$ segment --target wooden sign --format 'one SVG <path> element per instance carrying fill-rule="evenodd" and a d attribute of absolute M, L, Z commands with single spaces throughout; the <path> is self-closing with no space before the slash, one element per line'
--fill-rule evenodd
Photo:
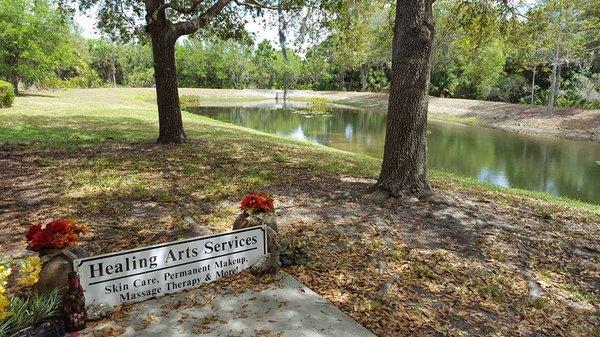
<path fill-rule="evenodd" d="M 201 237 L 102 255 L 74 260 L 74 268 L 79 274 L 87 304 L 104 302 L 113 305 L 129 302 L 141 301 L 154 297 L 189 289 L 241 271 L 255 264 L 267 251 L 266 231 L 264 227 L 253 227 L 210 236 Z"/>

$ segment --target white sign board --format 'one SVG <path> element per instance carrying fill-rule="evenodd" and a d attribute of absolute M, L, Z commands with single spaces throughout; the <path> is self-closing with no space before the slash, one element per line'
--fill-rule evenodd
<path fill-rule="evenodd" d="M 210 236 L 196 238 L 74 260 L 74 268 L 78 272 L 87 304 L 104 302 L 113 305 L 129 302 L 135 302 L 170 293 L 174 293 L 190 288 L 194 288 L 222 277 L 237 273 L 255 264 L 267 251 L 266 231 L 264 227 L 253 227 Z"/>

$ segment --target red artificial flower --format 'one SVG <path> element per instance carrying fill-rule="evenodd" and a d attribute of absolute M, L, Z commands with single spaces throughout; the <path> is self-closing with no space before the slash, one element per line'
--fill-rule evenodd
<path fill-rule="evenodd" d="M 269 212 L 274 209 L 274 200 L 272 196 L 268 195 L 263 195 L 257 192 L 253 192 L 246 195 L 242 200 L 240 208 L 243 211 L 247 213 Z"/>
<path fill-rule="evenodd" d="M 69 232 L 71 225 L 72 221 L 67 220 L 63 219 L 56 219 L 58 220 L 54 220 L 45 226 L 49 229 L 54 233 L 66 234 Z"/>
<path fill-rule="evenodd" d="M 88 227 L 84 224 L 77 224 L 74 220 L 60 219 L 56 219 L 47 224 L 43 227 L 40 225 L 31 225 L 26 236 L 29 244 L 28 248 L 35 251 L 46 249 L 61 249 L 75 244 L 80 234 L 84 232 Z"/>
<path fill-rule="evenodd" d="M 42 226 L 39 224 L 33 224 L 35 225 L 31 225 L 26 236 L 26 237 L 28 241 L 32 240 L 33 236 L 42 229 Z"/>
<path fill-rule="evenodd" d="M 53 234 L 51 230 L 44 228 L 35 233 L 32 238 L 29 242 L 29 248 L 34 251 L 38 251 L 50 247 L 50 242 L 53 238 Z"/>
<path fill-rule="evenodd" d="M 78 237 L 78 235 L 73 233 L 63 234 L 57 233 L 59 234 L 54 234 L 54 235 L 49 244 L 50 248 L 55 249 L 60 249 L 73 245 L 76 241 Z"/>
<path fill-rule="evenodd" d="M 81 223 L 77 223 L 73 221 L 73 222 L 70 227 L 70 231 L 74 233 L 75 234 L 79 234 L 77 235 L 87 232 L 87 231 L 88 228 L 86 224 Z"/>

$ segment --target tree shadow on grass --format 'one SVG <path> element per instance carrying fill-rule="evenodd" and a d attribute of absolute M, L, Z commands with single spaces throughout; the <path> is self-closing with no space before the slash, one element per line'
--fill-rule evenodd
<path fill-rule="evenodd" d="M 579 221 L 558 213 L 551 216 L 528 204 L 517 207 L 502 205 L 484 196 L 474 196 L 451 190 L 435 189 L 435 195 L 429 200 L 390 199 L 383 201 L 372 201 L 368 195 L 368 189 L 372 183 L 345 178 L 319 177 L 312 176 L 298 183 L 291 182 L 271 188 L 277 200 L 281 200 L 279 219 L 282 226 L 309 224 L 301 230 L 310 232 L 309 238 L 317 237 L 321 227 L 331 227 L 324 232 L 332 244 L 331 249 L 349 247 L 335 254 L 341 262 L 349 258 L 343 254 L 358 254 L 362 256 L 360 263 L 355 260 L 349 264 L 347 272 L 351 275 L 374 274 L 373 268 L 390 252 L 395 252 L 404 244 L 410 251 L 401 261 L 410 268 L 396 271 L 402 280 L 406 272 L 416 274 L 415 284 L 399 281 L 400 297 L 410 305 L 434 303 L 438 306 L 435 316 L 437 322 L 445 322 L 469 335 L 488 335 L 497 330 L 525 324 L 523 315 L 531 315 L 537 309 L 539 323 L 547 324 L 549 331 L 563 328 L 566 323 L 543 318 L 534 303 L 528 299 L 527 281 L 532 278 L 538 282 L 545 273 L 557 273 L 560 277 L 551 280 L 548 298 L 553 300 L 552 314 L 567 318 L 575 312 L 561 296 L 594 296 L 599 280 L 589 267 L 590 262 L 598 262 L 598 232 L 593 224 L 582 225 Z M 463 303 L 453 311 L 440 310 L 453 292 L 454 286 L 470 294 L 470 306 Z M 319 263 L 308 279 L 325 277 L 327 272 L 319 273 Z M 579 324 L 591 324 L 592 318 L 583 322 L 566 324 L 567 329 L 576 330 Z M 365 324 L 377 328 L 380 323 L 365 316 Z M 400 237 L 401 241 L 385 241 L 391 233 L 398 233 L 393 237 Z M 327 267 L 336 263 L 336 259 L 321 261 Z M 488 303 L 492 303 L 503 310 L 489 310 Z M 403 297 L 407 290 L 415 299 Z M 367 253 L 374 246 L 378 246 L 374 253 Z M 475 321 L 467 317 L 471 314 L 478 317 Z M 580 289 L 581 295 L 568 289 Z M 537 325 L 529 331 L 537 331 Z M 303 232 L 293 231 L 296 236 Z M 340 286 L 340 291 L 349 291 Z M 449 266 L 448 261 L 457 262 Z"/>
<path fill-rule="evenodd" d="M 15 143 L 24 142 L 37 142 L 52 145 L 60 145 L 67 144 L 76 145 L 88 143 L 95 143 L 109 139 L 127 141 L 132 141 L 154 137 L 157 128 L 155 124 L 134 118 L 123 118 L 110 117 L 105 118 L 85 116 L 72 116 L 60 118 L 41 116 L 21 116 L 11 121 L 8 125 L 0 126 L 0 143 L 5 142 Z"/>
<path fill-rule="evenodd" d="M 19 97 L 34 97 L 53 98 L 57 98 L 57 96 L 56 95 L 46 94 L 35 93 L 25 92 L 21 92 L 16 96 Z"/>
<path fill-rule="evenodd" d="M 382 230 L 393 229 L 400 232 L 406 245 L 414 249 L 434 250 L 444 249 L 469 259 L 475 260 L 484 265 L 493 260 L 503 261 L 525 273 L 531 268 L 565 270 L 571 275 L 580 275 L 579 280 L 589 289 L 594 289 L 594 284 L 600 281 L 596 276 L 585 276 L 585 259 L 599 259 L 592 252 L 598 252 L 598 229 L 588 225 L 586 230 L 581 230 L 582 223 L 568 216 L 558 213 L 550 215 L 530 205 L 522 205 L 518 208 L 500 205 L 487 197 L 475 197 L 448 190 L 436 190 L 433 198 L 425 201 L 409 201 L 405 199 L 390 199 L 381 203 L 369 200 L 369 188 L 375 181 L 365 182 L 343 179 L 333 179 L 329 176 L 301 179 L 300 183 L 288 182 L 283 185 L 274 186 L 272 190 L 279 200 L 285 200 L 281 206 L 280 222 L 284 225 L 296 222 L 327 223 L 333 226 L 374 226 Z M 297 200 L 307 200 L 304 204 Z"/>
<path fill-rule="evenodd" d="M 68 123 L 51 120 L 50 131 L 36 129 L 19 139 L 38 138 L 41 144 L 52 144 L 45 138 L 57 141 L 83 131 L 79 123 L 85 123 L 93 136 L 87 139 L 66 139 L 78 145 L 69 150 L 59 147 L 40 147 L 8 144 L 0 147 L 0 176 L 2 183 L 2 199 L 15 202 L 0 205 L 9 211 L 0 214 L 2 248 L 21 249 L 26 245 L 23 235 L 29 223 L 67 215 L 92 224 L 92 233 L 83 237 L 82 244 L 94 254 L 121 250 L 199 235 L 194 230 L 208 225 L 216 216 L 233 223 L 241 195 L 254 189 L 275 194 L 280 227 L 302 224 L 323 224 L 355 241 L 348 249 L 364 249 L 368 243 L 365 228 L 374 228 L 378 236 L 384 238 L 387 232 L 396 232 L 411 251 L 434 251 L 442 249 L 484 267 L 494 260 L 513 265 L 518 269 L 559 270 L 591 290 L 598 279 L 582 272 L 582 252 L 592 261 L 597 258 L 597 230 L 584 227 L 575 219 L 559 215 L 549 219 L 529 205 L 514 207 L 501 205 L 490 199 L 450 190 L 436 190 L 436 197 L 428 202 L 393 199 L 377 202 L 369 199 L 368 190 L 375 180 L 364 178 L 365 164 L 342 153 L 327 151 L 306 153 L 307 145 L 282 145 L 282 141 L 225 129 L 207 127 L 196 130 L 196 139 L 180 146 L 160 146 L 146 142 L 96 142 L 103 137 L 130 137 L 147 133 L 147 128 L 133 125 L 139 120 L 129 118 L 119 119 L 108 127 L 104 119 L 81 117 L 76 128 Z M 356 268 L 374 266 L 376 255 L 366 256 Z M 444 294 L 421 291 L 423 298 L 438 298 Z M 27 202 L 22 196 L 44 197 L 33 204 Z M 183 226 L 185 216 L 190 216 L 197 222 Z M 495 289 L 482 288 L 495 295 Z M 345 259 L 341 252 L 338 260 Z M 439 265 L 430 268 L 435 272 Z"/>

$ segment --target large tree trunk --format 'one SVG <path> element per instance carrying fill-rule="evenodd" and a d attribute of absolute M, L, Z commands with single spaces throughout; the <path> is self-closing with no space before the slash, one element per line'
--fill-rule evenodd
<path fill-rule="evenodd" d="M 553 111 L 556 97 L 557 85 L 558 75 L 557 77 L 558 67 L 558 49 L 557 47 L 555 53 L 554 57 L 552 70 L 551 81 L 550 91 L 548 101 L 546 112 L 547 114 L 551 114 Z"/>
<path fill-rule="evenodd" d="M 175 61 L 175 45 L 176 37 L 172 24 L 167 24 L 163 27 L 153 27 L 153 31 L 150 32 L 152 42 L 152 46 L 158 110 L 159 114 L 159 134 L 158 143 L 182 143 L 187 139 L 183 129 L 183 125 L 179 102 L 178 88 Z"/>
<path fill-rule="evenodd" d="M 180 14 L 191 14 L 195 12 L 200 1 L 195 1 L 188 7 L 172 2 L 167 3 L 163 0 L 144 0 L 146 11 L 146 30 L 151 36 L 158 109 L 159 113 L 159 136 L 157 143 L 182 143 L 187 139 L 184 132 L 179 100 L 175 62 L 175 44 L 178 37 L 195 33 L 201 28 L 205 26 L 233 0 L 218 0 L 195 18 L 191 20 L 180 21 L 174 24 L 167 18 L 166 9 L 169 8 Z"/>
<path fill-rule="evenodd" d="M 383 163 L 380 175 L 376 187 L 396 196 L 411 194 L 418 197 L 430 194 L 431 190 L 427 177 L 427 151 L 426 136 L 428 100 L 428 88 L 432 47 L 434 31 L 431 0 L 397 0 L 393 45 L 391 82 Z"/>

